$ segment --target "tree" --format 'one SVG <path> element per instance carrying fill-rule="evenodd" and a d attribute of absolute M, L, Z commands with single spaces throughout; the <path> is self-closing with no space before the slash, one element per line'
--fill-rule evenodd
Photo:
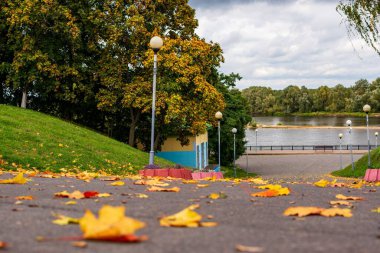
<path fill-rule="evenodd" d="M 249 113 L 248 104 L 246 100 L 238 89 L 234 88 L 237 81 L 242 78 L 237 74 L 232 73 L 229 75 L 222 74 L 218 76 L 218 82 L 216 86 L 218 91 L 222 93 L 226 103 L 226 107 L 223 112 L 223 118 L 221 122 L 221 161 L 222 165 L 230 165 L 233 161 L 233 139 L 232 128 L 237 128 L 236 139 L 236 156 L 237 158 L 245 152 L 244 141 L 246 125 L 251 121 L 251 117 Z M 218 146 L 218 132 L 215 124 L 214 127 L 209 130 L 209 144 L 210 158 L 217 162 Z"/>
<path fill-rule="evenodd" d="M 380 36 L 379 32 L 380 26 L 380 0 L 341 0 L 337 7 L 337 10 L 344 18 L 349 35 L 355 36 L 359 36 L 371 47 L 380 55 Z"/>

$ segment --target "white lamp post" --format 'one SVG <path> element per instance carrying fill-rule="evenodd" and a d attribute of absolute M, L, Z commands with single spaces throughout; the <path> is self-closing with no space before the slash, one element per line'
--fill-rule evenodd
<path fill-rule="evenodd" d="M 376 143 L 375 144 L 376 148 L 378 147 L 378 143 L 377 145 L 378 141 L 377 143 L 378 139 L 378 132 L 375 132 Z"/>
<path fill-rule="evenodd" d="M 339 133 L 339 138 L 340 152 L 340 167 L 341 171 L 343 169 L 342 164 L 342 140 L 343 134 L 341 133 Z"/>
<path fill-rule="evenodd" d="M 234 169 L 234 177 L 236 177 L 236 167 L 235 163 L 236 155 L 236 136 L 237 130 L 238 129 L 234 128 L 230 131 L 233 133 L 234 139 L 233 146 L 234 154 L 233 158 L 234 156 L 234 163 L 233 161 Z"/>
<path fill-rule="evenodd" d="M 154 52 L 154 56 L 153 77 L 153 84 L 152 105 L 152 112 L 151 133 L 151 147 L 149 159 L 149 164 L 152 165 L 154 164 L 154 137 L 155 117 L 155 110 L 156 90 L 156 85 L 157 65 L 157 54 L 160 49 L 163 45 L 163 41 L 160 37 L 156 36 L 154 36 L 150 41 L 150 46 Z"/>
<path fill-rule="evenodd" d="M 217 113 L 216 111 L 215 117 L 218 121 L 218 160 L 219 170 L 221 170 L 221 153 L 220 136 L 220 122 L 223 116 L 223 115 L 219 110 Z"/>
<path fill-rule="evenodd" d="M 356 169 L 354 167 L 353 153 L 352 149 L 351 136 L 352 126 L 351 128 L 352 122 L 351 120 L 347 120 L 346 123 L 349 128 L 349 140 L 348 142 L 350 146 L 351 159 L 352 165 L 352 170 Z"/>
<path fill-rule="evenodd" d="M 245 147 L 246 157 L 246 174 L 248 177 L 248 152 L 247 147 Z M 244 138 L 244 142 L 247 143 L 248 143 L 248 138 Z"/>
<path fill-rule="evenodd" d="M 258 143 L 257 135 L 258 133 L 258 129 L 255 129 L 255 135 L 256 149 L 256 153 L 258 150 L 258 145 L 257 147 Z"/>
<path fill-rule="evenodd" d="M 368 168 L 372 167 L 371 166 L 370 151 L 370 144 L 369 127 L 369 113 L 371 109 L 370 105 L 367 104 L 363 106 L 363 110 L 366 114 L 366 118 L 367 132 L 368 148 Z"/>

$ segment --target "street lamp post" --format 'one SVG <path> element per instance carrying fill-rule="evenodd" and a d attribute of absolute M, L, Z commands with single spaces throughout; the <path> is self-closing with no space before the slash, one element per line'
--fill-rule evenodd
<path fill-rule="evenodd" d="M 255 129 L 255 135 L 256 149 L 256 153 L 258 150 L 258 145 L 257 147 L 258 143 L 257 137 L 258 131 L 258 129 Z"/>
<path fill-rule="evenodd" d="M 366 118 L 367 132 L 368 148 L 368 168 L 372 167 L 371 166 L 370 150 L 371 148 L 370 149 L 370 144 L 369 127 L 369 113 L 371 109 L 370 105 L 367 104 L 363 106 L 363 110 L 366 114 Z"/>
<path fill-rule="evenodd" d="M 236 166 L 235 162 L 236 158 L 236 136 L 237 130 L 238 129 L 234 128 L 230 131 L 233 133 L 234 139 L 233 146 L 234 154 L 233 159 L 234 159 L 233 163 L 234 169 L 234 176 L 236 179 Z"/>
<path fill-rule="evenodd" d="M 355 168 L 354 166 L 353 153 L 352 149 L 351 136 L 352 126 L 351 128 L 352 122 L 351 120 L 347 120 L 346 123 L 349 128 L 349 140 L 350 150 L 351 156 L 352 170 L 356 169 Z"/>
<path fill-rule="evenodd" d="M 150 41 L 150 46 L 154 52 L 154 56 L 153 77 L 153 84 L 152 105 L 152 112 L 151 133 L 151 146 L 149 159 L 149 163 L 150 165 L 154 165 L 154 135 L 155 119 L 155 115 L 156 89 L 156 85 L 157 65 L 157 54 L 160 49 L 163 45 L 163 41 L 160 37 L 156 36 L 154 36 Z"/>
<path fill-rule="evenodd" d="M 339 138 L 340 152 L 340 167 L 341 171 L 343 169 L 342 164 L 342 140 L 343 134 L 341 133 L 339 133 Z"/>
<path fill-rule="evenodd" d="M 220 124 L 221 118 L 222 120 L 223 115 L 219 110 L 217 113 L 216 111 L 215 117 L 218 121 L 218 160 L 219 170 L 221 170 L 221 153 L 220 136 L 220 128 L 221 130 Z"/>
<path fill-rule="evenodd" d="M 248 152 L 247 147 L 245 147 L 246 157 L 246 174 L 248 177 L 248 164 L 249 166 L 248 161 Z M 248 142 L 248 138 L 245 138 L 244 141 L 246 143 L 245 146 Z"/>
<path fill-rule="evenodd" d="M 375 137 L 376 141 L 375 145 L 377 149 L 378 146 L 378 141 L 377 143 L 378 139 L 378 132 L 375 132 Z"/>

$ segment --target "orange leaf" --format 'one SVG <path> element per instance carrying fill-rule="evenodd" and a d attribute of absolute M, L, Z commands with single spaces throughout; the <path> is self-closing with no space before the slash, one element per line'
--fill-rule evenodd
<path fill-rule="evenodd" d="M 33 196 L 18 196 L 14 198 L 17 200 L 33 200 L 34 199 Z"/>
<path fill-rule="evenodd" d="M 346 209 L 336 208 L 330 208 L 323 210 L 320 214 L 321 216 L 330 217 L 338 216 L 349 217 L 347 218 L 352 217 L 351 209 L 345 208 Z"/>
<path fill-rule="evenodd" d="M 0 249 L 5 249 L 7 247 L 7 243 L 6 242 L 0 241 Z"/>
<path fill-rule="evenodd" d="M 321 213 L 323 209 L 324 208 L 314 207 L 305 207 L 299 206 L 297 207 L 289 207 L 289 208 L 285 210 L 283 214 L 286 216 L 295 216 L 302 217 L 310 215 L 316 215 Z"/>

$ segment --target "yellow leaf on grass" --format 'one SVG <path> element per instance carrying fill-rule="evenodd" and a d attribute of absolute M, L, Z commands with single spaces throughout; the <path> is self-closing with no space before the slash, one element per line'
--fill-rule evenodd
<path fill-rule="evenodd" d="M 145 223 L 129 217 L 125 217 L 125 207 L 121 206 L 117 207 L 113 207 L 107 205 L 102 207 L 99 211 L 99 216 L 97 219 L 91 211 L 86 210 L 85 215 L 79 220 L 80 227 L 84 234 L 84 239 L 103 239 L 105 240 L 125 236 L 132 235 L 138 230 L 144 227 Z"/>
<path fill-rule="evenodd" d="M 163 188 L 155 186 L 151 186 L 153 187 L 148 188 L 148 191 L 153 192 L 179 192 L 180 190 L 180 188 L 178 187 L 167 188 Z"/>
<path fill-rule="evenodd" d="M 190 206 L 179 212 L 173 215 L 164 217 L 160 219 L 160 224 L 161 226 L 172 227 L 199 227 L 202 216 L 200 215 L 196 212 L 193 210 L 199 207 L 200 206 L 196 204 Z"/>
<path fill-rule="evenodd" d="M 336 198 L 342 200 L 362 200 L 365 198 L 361 197 L 347 196 L 341 195 L 343 194 L 340 194 L 336 195 Z"/>
<path fill-rule="evenodd" d="M 290 207 L 285 210 L 283 214 L 286 216 L 293 216 L 304 217 L 309 215 L 313 215 L 320 214 L 323 209 L 324 208 L 314 207 L 305 207 L 300 206 L 296 207 Z"/>
<path fill-rule="evenodd" d="M 52 221 L 52 223 L 59 225 L 77 224 L 79 224 L 79 219 L 66 216 L 58 214 L 54 214 L 54 215 L 57 219 Z"/>
<path fill-rule="evenodd" d="M 18 196 L 14 198 L 17 200 L 33 200 L 34 199 L 33 196 Z"/>
<path fill-rule="evenodd" d="M 321 216 L 330 217 L 339 216 L 348 217 L 346 218 L 352 217 L 351 209 L 345 208 L 344 209 L 338 208 L 328 208 L 330 209 L 324 209 L 320 214 Z"/>
<path fill-rule="evenodd" d="M 340 205 L 351 206 L 353 205 L 349 202 L 344 200 L 339 200 L 337 201 L 330 201 L 330 204 L 333 205 Z"/>
<path fill-rule="evenodd" d="M 10 179 L 0 180 L 0 184 L 25 184 L 28 180 L 28 179 L 23 177 L 23 173 L 19 173 L 18 175 L 13 178 Z"/>
<path fill-rule="evenodd" d="M 323 187 L 323 188 L 328 186 L 330 183 L 329 181 L 322 179 L 319 181 L 314 183 L 315 186 L 319 187 Z"/>
<path fill-rule="evenodd" d="M 117 181 L 112 183 L 109 185 L 116 186 L 123 186 L 126 184 L 122 181 Z"/>

